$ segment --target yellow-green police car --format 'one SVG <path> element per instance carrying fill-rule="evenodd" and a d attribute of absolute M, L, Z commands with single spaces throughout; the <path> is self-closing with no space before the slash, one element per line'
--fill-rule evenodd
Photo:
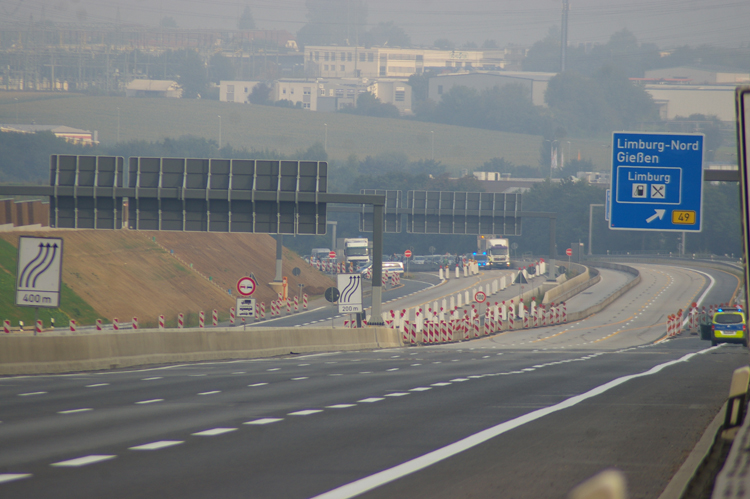
<path fill-rule="evenodd" d="M 747 347 L 748 339 L 745 319 L 745 315 L 742 309 L 733 307 L 734 308 L 721 308 L 714 312 L 711 329 L 711 341 L 713 346 L 719 343 L 740 343 Z"/>

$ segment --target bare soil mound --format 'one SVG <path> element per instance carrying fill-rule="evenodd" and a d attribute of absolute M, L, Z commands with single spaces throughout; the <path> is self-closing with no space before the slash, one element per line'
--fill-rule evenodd
<path fill-rule="evenodd" d="M 16 232 L 0 233 L 0 237 L 16 246 L 20 235 L 33 235 L 41 237 L 64 237 L 63 280 L 71 289 L 102 315 L 108 323 L 116 316 L 121 322 L 128 322 L 135 316 L 143 326 L 156 324 L 159 315 L 165 315 L 168 324 L 174 324 L 178 313 L 185 314 L 190 323 L 196 323 L 198 311 L 205 311 L 209 322 L 211 310 L 216 309 L 226 318 L 237 297 L 235 286 L 238 278 L 253 272 L 259 285 L 253 297 L 268 304 L 277 295 L 269 284 L 275 276 L 275 240 L 268 235 L 254 234 L 139 232 L 135 231 L 50 230 L 38 232 Z M 326 287 L 333 285 L 331 279 L 310 267 L 293 252 L 284 248 L 283 274 L 288 277 L 290 294 L 296 294 L 300 283 L 305 284 L 304 293 L 321 294 Z M 302 273 L 296 277 L 292 276 L 293 267 L 299 267 Z"/>

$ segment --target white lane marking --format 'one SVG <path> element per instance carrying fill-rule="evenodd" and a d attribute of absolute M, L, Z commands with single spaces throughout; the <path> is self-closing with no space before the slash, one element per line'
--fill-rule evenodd
<path fill-rule="evenodd" d="M 398 368 L 391 368 L 386 370 L 388 372 L 398 371 L 400 369 Z"/>
<path fill-rule="evenodd" d="M 219 390 L 212 390 L 214 391 L 210 391 L 198 393 L 198 395 L 203 396 L 207 395 L 211 395 L 221 393 L 221 391 Z"/>
<path fill-rule="evenodd" d="M 142 381 L 147 381 L 154 380 L 163 379 L 163 377 L 150 377 L 148 378 L 143 378 Z"/>
<path fill-rule="evenodd" d="M 372 403 L 384 400 L 384 398 L 380 397 L 369 397 L 371 398 L 367 398 L 360 400 L 356 401 L 359 403 Z"/>
<path fill-rule="evenodd" d="M 263 418 L 255 420 L 252 421 L 248 421 L 242 424 L 249 425 L 264 425 L 274 423 L 281 421 L 283 421 L 283 418 Z"/>
<path fill-rule="evenodd" d="M 235 375 L 246 374 L 246 372 L 234 372 L 231 374 Z"/>
<path fill-rule="evenodd" d="M 22 393 L 17 395 L 23 397 L 29 396 L 33 396 L 45 394 L 49 393 L 45 391 L 39 391 L 41 392 L 36 392 Z"/>
<path fill-rule="evenodd" d="M 309 379 L 309 377 L 294 377 L 296 378 L 292 378 L 290 379 L 296 381 Z"/>
<path fill-rule="evenodd" d="M 335 404 L 337 405 L 326 406 L 326 408 L 331 409 L 340 409 L 354 407 L 357 405 L 355 404 Z"/>
<path fill-rule="evenodd" d="M 419 471 L 483 443 L 498 436 L 548 415 L 574 406 L 588 399 L 593 398 L 633 379 L 653 375 L 668 367 L 683 362 L 687 362 L 693 357 L 720 348 L 721 345 L 689 354 L 677 359 L 660 364 L 644 372 L 620 377 L 590 390 L 582 394 L 571 397 L 557 404 L 534 411 L 497 425 L 436 450 L 396 466 L 344 485 L 314 497 L 311 499 L 349 499 L 406 476 Z"/>
<path fill-rule="evenodd" d="M 358 374 L 372 374 L 372 371 L 366 371 L 365 372 L 361 372 Z"/>
<path fill-rule="evenodd" d="M 317 409 L 313 410 L 303 410 L 294 412 L 287 414 L 290 416 L 305 416 L 318 413 L 323 412 L 323 410 Z"/>
<path fill-rule="evenodd" d="M 418 387 L 408 390 L 411 391 L 416 391 L 414 392 L 426 391 L 432 389 L 431 387 Z"/>
<path fill-rule="evenodd" d="M 163 399 L 151 399 L 149 400 L 138 401 L 134 404 L 143 405 L 148 404 L 161 402 L 165 400 Z"/>
<path fill-rule="evenodd" d="M 118 456 L 115 455 L 91 455 L 50 464 L 51 466 L 64 467 L 78 467 L 96 463 L 112 459 Z"/>
<path fill-rule="evenodd" d="M 399 397 L 409 395 L 409 393 L 403 392 L 393 392 L 395 393 L 390 393 L 383 395 L 386 397 Z"/>
<path fill-rule="evenodd" d="M 197 436 L 215 436 L 235 431 L 238 429 L 236 428 L 216 428 L 212 429 L 206 430 L 200 432 L 192 433 L 192 435 Z"/>
<path fill-rule="evenodd" d="M 264 382 L 259 382 L 261 383 L 257 383 L 249 385 L 247 386 L 251 387 L 256 387 L 268 385 L 268 383 Z"/>
<path fill-rule="evenodd" d="M 108 383 L 99 383 L 97 384 L 87 385 L 84 387 L 88 388 L 99 387 L 103 386 L 107 386 L 110 384 Z"/>
<path fill-rule="evenodd" d="M 449 381 L 454 382 L 464 382 L 470 380 L 467 378 L 456 378 Z"/>
<path fill-rule="evenodd" d="M 187 376 L 194 377 L 203 377 L 207 375 L 205 374 L 190 374 Z"/>
<path fill-rule="evenodd" d="M 448 386 L 452 384 L 453 383 L 447 382 L 437 382 L 439 383 L 435 383 L 431 384 L 431 386 L 436 387 Z"/>
<path fill-rule="evenodd" d="M 282 368 L 271 368 L 266 370 L 269 372 L 276 371 L 278 371 Z"/>
<path fill-rule="evenodd" d="M 30 477 L 33 475 L 31 474 L 0 474 L 0 483 L 6 483 Z"/>
<path fill-rule="evenodd" d="M 337 373 L 332 373 L 334 374 L 329 374 L 330 377 L 341 376 L 343 376 L 343 374 Z"/>
<path fill-rule="evenodd" d="M 311 364 L 304 363 L 302 364 L 298 364 L 298 367 L 308 366 Z"/>
<path fill-rule="evenodd" d="M 184 441 L 171 441 L 168 440 L 164 441 L 158 441 L 133 447 L 129 447 L 130 450 L 157 450 L 177 445 L 184 443 Z"/>
<path fill-rule="evenodd" d="M 81 408 L 77 409 L 67 410 L 62 411 L 58 411 L 58 414 L 71 414 L 83 412 L 91 411 L 94 409 L 90 408 Z"/>

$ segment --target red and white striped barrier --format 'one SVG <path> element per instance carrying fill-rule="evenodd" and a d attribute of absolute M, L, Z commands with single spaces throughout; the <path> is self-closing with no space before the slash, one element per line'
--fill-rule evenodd
<path fill-rule="evenodd" d="M 264 320 L 266 311 L 264 302 L 261 302 L 260 304 L 259 311 L 259 315 L 261 320 Z"/>
<path fill-rule="evenodd" d="M 165 328 L 165 320 L 163 315 L 160 315 L 159 318 L 159 323 L 158 321 L 159 326 L 158 326 L 160 330 L 166 329 Z"/>
<path fill-rule="evenodd" d="M 317 270 L 321 271 L 321 261 L 319 260 L 318 259 L 316 263 L 317 269 Z"/>
<path fill-rule="evenodd" d="M 562 321 L 563 323 L 567 323 L 567 306 L 565 302 L 563 302 L 562 305 Z"/>
<path fill-rule="evenodd" d="M 236 311 L 234 307 L 230 307 L 230 324 L 233 325 L 235 324 L 235 317 Z"/>
<path fill-rule="evenodd" d="M 299 298 L 298 296 L 294 296 L 294 313 L 298 313 L 299 311 Z"/>
<path fill-rule="evenodd" d="M 303 310 L 307 310 L 308 308 L 308 296 L 307 294 L 303 294 L 303 305 L 302 303 Z"/>
<path fill-rule="evenodd" d="M 179 313 L 178 316 L 178 328 L 182 329 L 184 326 L 184 315 L 183 313 Z"/>
<path fill-rule="evenodd" d="M 36 333 L 41 333 L 43 329 L 43 325 L 42 320 L 37 320 L 36 323 Z"/>
<path fill-rule="evenodd" d="M 212 325 L 215 326 L 213 327 L 218 326 L 218 312 L 215 308 L 212 312 Z"/>
<path fill-rule="evenodd" d="M 509 330 L 514 330 L 515 326 L 515 312 L 512 307 L 508 310 L 508 322 Z"/>
<path fill-rule="evenodd" d="M 136 330 L 140 327 L 138 325 L 138 321 L 137 317 L 133 317 L 132 320 L 132 327 L 135 331 Z"/>
<path fill-rule="evenodd" d="M 3 323 L 3 331 L 5 334 L 9 334 L 11 331 L 11 324 L 10 320 L 4 320 Z"/>
<path fill-rule="evenodd" d="M 69 326 L 69 330 L 72 332 L 76 332 L 76 323 L 75 319 L 70 319 Z"/>
<path fill-rule="evenodd" d="M 96 319 L 96 329 L 97 331 L 101 331 L 102 329 L 102 320 L 100 319 Z"/>
<path fill-rule="evenodd" d="M 200 311 L 199 316 L 199 328 L 204 328 L 205 324 L 205 313 L 202 311 Z"/>
<path fill-rule="evenodd" d="M 119 331 L 119 322 L 117 318 L 114 318 L 112 323 L 114 332 L 115 331 Z"/>
<path fill-rule="evenodd" d="M 292 311 L 292 307 L 291 302 L 288 298 L 286 301 L 286 309 L 287 315 L 291 315 Z"/>

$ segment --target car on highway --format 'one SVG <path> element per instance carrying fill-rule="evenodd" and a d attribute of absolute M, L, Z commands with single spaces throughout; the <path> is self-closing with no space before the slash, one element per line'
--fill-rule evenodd
<path fill-rule="evenodd" d="M 480 269 L 483 268 L 487 268 L 491 265 L 489 265 L 489 261 L 487 256 L 486 253 L 474 253 L 473 255 L 473 259 L 476 260 L 478 265 Z"/>
<path fill-rule="evenodd" d="M 748 347 L 748 339 L 745 314 L 741 308 L 737 307 L 731 308 L 720 308 L 714 313 L 711 328 L 711 342 L 714 347 L 719 343 L 740 343 Z"/>
<path fill-rule="evenodd" d="M 385 272 L 387 271 L 389 275 L 394 273 L 399 274 L 404 274 L 404 264 L 401 262 L 382 262 L 382 271 Z M 372 272 L 372 263 L 368 264 L 368 265 L 361 267 L 358 271 L 362 276 L 366 276 Z"/>

